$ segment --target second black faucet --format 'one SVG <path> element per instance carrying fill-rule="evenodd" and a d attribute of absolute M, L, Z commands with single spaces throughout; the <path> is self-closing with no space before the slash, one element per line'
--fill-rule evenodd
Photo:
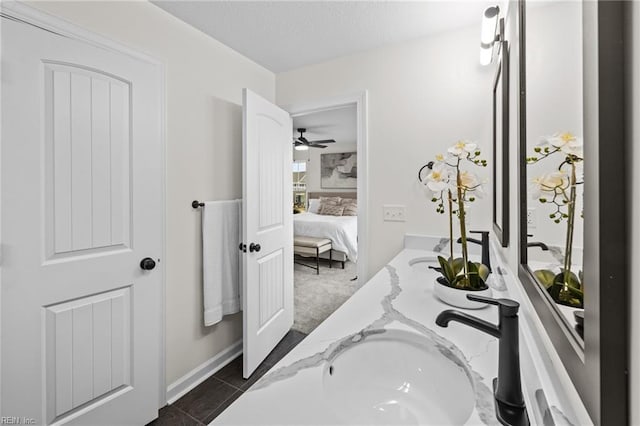
<path fill-rule="evenodd" d="M 477 234 L 481 234 L 481 240 L 473 238 L 467 238 L 467 241 L 473 243 L 481 245 L 482 251 L 481 263 L 485 265 L 489 270 L 489 272 L 492 272 L 490 261 L 489 248 L 489 231 L 468 231 L 471 233 Z M 456 243 L 461 243 L 463 239 L 459 238 Z"/>

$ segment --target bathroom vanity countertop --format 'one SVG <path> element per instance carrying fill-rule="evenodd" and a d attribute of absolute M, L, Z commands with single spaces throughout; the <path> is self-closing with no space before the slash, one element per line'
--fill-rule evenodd
<path fill-rule="evenodd" d="M 430 263 L 421 262 L 409 265 L 416 258 L 434 259 L 439 254 L 432 251 L 405 248 L 357 292 L 216 419 L 211 423 L 220 425 L 261 424 L 345 424 L 334 412 L 323 388 L 323 373 L 327 358 L 338 347 L 346 347 L 366 336 L 367 331 L 379 329 L 396 329 L 417 333 L 432 342 L 442 354 L 452 359 L 457 357 L 462 360 L 468 375 L 472 380 L 475 394 L 475 406 L 466 424 L 498 425 L 495 415 L 491 380 L 497 375 L 498 345 L 497 339 L 470 327 L 451 322 L 446 329 L 435 325 L 435 318 L 441 311 L 452 308 L 435 297 L 432 289 L 437 273 L 427 268 Z M 489 282 L 493 290 L 493 297 L 507 297 L 506 289 L 500 273 L 493 273 Z M 473 315 L 497 324 L 497 307 L 489 306 L 483 309 L 466 311 Z M 433 383 L 444 388 L 448 383 Z"/>

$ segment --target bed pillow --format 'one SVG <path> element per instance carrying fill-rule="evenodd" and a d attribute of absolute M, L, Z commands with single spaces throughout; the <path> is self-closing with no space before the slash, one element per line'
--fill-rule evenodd
<path fill-rule="evenodd" d="M 310 199 L 309 201 L 308 212 L 311 213 L 319 214 L 320 208 L 321 207 L 320 200 L 318 199 Z"/>
<path fill-rule="evenodd" d="M 322 205 L 320 212 L 321 216 L 322 215 L 343 216 L 344 206 L 334 205 L 330 205 L 324 204 L 326 205 Z"/>
<path fill-rule="evenodd" d="M 341 197 L 327 197 L 321 196 L 320 199 L 320 204 L 323 205 L 340 205 L 341 199 Z"/>
<path fill-rule="evenodd" d="M 350 204 L 343 205 L 344 209 L 342 215 L 345 216 L 357 216 L 357 204 L 353 203 L 348 203 Z"/>

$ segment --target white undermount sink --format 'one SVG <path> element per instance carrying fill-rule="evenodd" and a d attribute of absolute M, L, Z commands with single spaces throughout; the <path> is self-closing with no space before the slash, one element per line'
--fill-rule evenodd
<path fill-rule="evenodd" d="M 328 360 L 323 370 L 323 386 L 331 410 L 341 421 L 351 424 L 386 425 L 460 425 L 466 423 L 475 405 L 473 386 L 464 368 L 441 353 L 433 342 L 419 334 L 398 330 L 381 330 L 381 333 L 369 335 L 339 351 Z"/>

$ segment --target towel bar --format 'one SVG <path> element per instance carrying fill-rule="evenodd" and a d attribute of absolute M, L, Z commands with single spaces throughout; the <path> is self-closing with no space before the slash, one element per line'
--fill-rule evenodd
<path fill-rule="evenodd" d="M 192 207 L 192 208 L 196 209 L 204 206 L 204 203 L 199 202 L 198 200 L 194 200 L 191 205 Z"/>

